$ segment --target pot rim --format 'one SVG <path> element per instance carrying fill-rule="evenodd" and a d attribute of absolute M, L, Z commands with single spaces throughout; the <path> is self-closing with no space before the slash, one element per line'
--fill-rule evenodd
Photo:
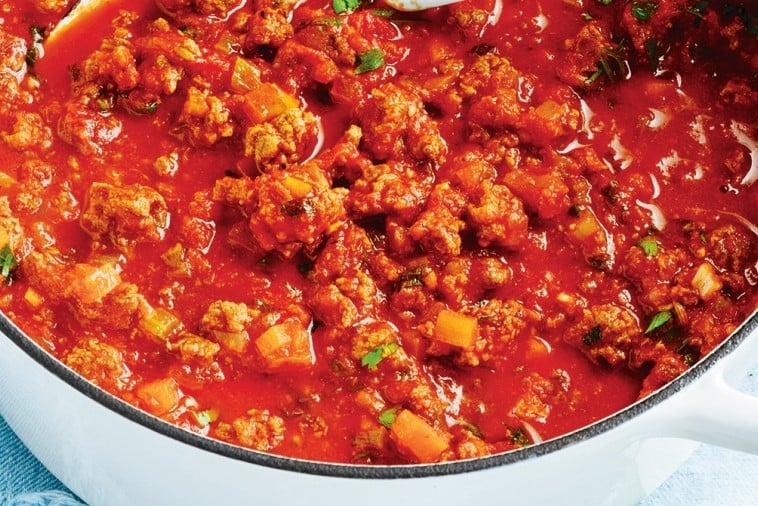
<path fill-rule="evenodd" d="M 234 445 L 189 431 L 147 413 L 100 388 L 66 366 L 34 341 L 4 314 L 0 311 L 0 331 L 33 360 L 73 388 L 107 409 L 143 427 L 169 438 L 202 450 L 236 460 L 280 470 L 329 477 L 364 479 L 389 479 L 430 477 L 465 473 L 509 465 L 555 452 L 565 447 L 576 444 L 611 430 L 627 422 L 672 396 L 701 376 L 717 362 L 731 353 L 752 333 L 758 329 L 758 311 L 754 311 L 735 331 L 710 353 L 674 380 L 648 396 L 608 416 L 581 428 L 558 437 L 515 450 L 483 457 L 430 464 L 386 465 L 348 464 L 308 460 L 276 455 Z"/>

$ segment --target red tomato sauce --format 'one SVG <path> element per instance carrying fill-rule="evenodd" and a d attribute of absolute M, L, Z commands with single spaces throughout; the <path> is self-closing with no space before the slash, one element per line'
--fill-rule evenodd
<path fill-rule="evenodd" d="M 29 2 L 4 13 L 0 36 L 0 252 L 2 311 L 65 365 L 126 402 L 185 429 L 256 450 L 321 461 L 369 464 L 439 462 L 495 454 L 554 438 L 608 416 L 666 385 L 719 345 L 758 307 L 758 197 L 756 13 L 746 2 L 667 0 L 639 2 L 473 0 L 414 14 L 396 11 L 381 2 L 160 0 L 114 3 L 55 32 L 71 2 Z"/>

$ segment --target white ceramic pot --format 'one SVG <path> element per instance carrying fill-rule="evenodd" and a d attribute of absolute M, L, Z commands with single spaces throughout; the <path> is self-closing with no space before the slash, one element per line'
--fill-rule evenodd
<path fill-rule="evenodd" d="M 684 375 L 657 393 L 606 419 L 561 438 L 502 455 L 453 463 L 417 466 L 381 467 L 322 464 L 266 455 L 191 434 L 137 410 L 78 377 L 18 331 L 3 315 L 0 320 L 0 391 L 0 412 L 26 445 L 58 477 L 90 505 L 219 505 L 250 504 L 270 506 L 323 505 L 382 506 L 420 501 L 435 505 L 494 504 L 634 504 L 653 490 L 694 450 L 698 440 L 758 453 L 758 399 L 739 392 L 730 386 L 758 357 L 758 314 L 754 314 L 732 337 Z"/>

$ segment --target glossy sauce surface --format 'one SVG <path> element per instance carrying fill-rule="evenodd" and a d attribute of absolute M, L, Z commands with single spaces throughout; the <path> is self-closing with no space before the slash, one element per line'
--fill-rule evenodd
<path fill-rule="evenodd" d="M 744 2 L 471 1 L 420 13 L 398 13 L 379 3 L 161 0 L 118 5 L 79 21 L 51 39 L 51 30 L 67 9 L 65 2 L 9 5 L 2 27 L 0 114 L 0 258 L 5 279 L 0 308 L 63 363 L 131 404 L 192 431 L 262 451 L 332 462 L 386 464 L 445 461 L 489 455 L 554 438 L 611 414 L 671 381 L 720 343 L 758 307 L 758 176 L 755 12 Z"/>

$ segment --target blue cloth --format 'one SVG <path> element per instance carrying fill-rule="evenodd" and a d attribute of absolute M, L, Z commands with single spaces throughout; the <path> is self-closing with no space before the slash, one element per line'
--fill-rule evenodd
<path fill-rule="evenodd" d="M 79 506 L 83 504 L 30 453 L 16 436 L 4 420 L 0 416 L 0 505 L 11 506 Z"/>
<path fill-rule="evenodd" d="M 709 506 L 716 505 L 743 506 L 758 504 L 758 456 L 746 454 L 702 444 L 694 453 L 674 474 L 649 496 L 637 506 Z M 32 456 L 4 421 L 0 417 L 0 506 L 83 506 L 81 502 L 37 460 Z M 758 365 L 746 378 L 744 391 L 758 392 Z"/>

